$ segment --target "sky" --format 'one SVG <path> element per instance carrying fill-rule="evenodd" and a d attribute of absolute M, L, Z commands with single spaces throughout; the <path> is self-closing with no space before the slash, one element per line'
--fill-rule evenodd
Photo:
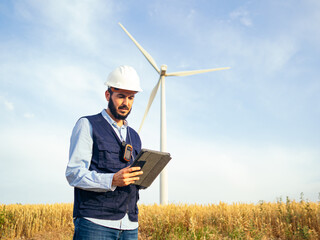
<path fill-rule="evenodd" d="M 167 166 L 168 176 L 168 203 L 182 204 L 255 203 L 262 201 L 273 202 L 288 198 L 298 200 L 320 201 L 320 27 L 320 2 L 316 0 L 269 1 L 167 0 L 142 1 L 104 0 L 47 0 L 20 0 L 16 1 L 2 0 L 0 6 L 0 196 L 0 204 L 20 203 L 25 204 L 73 202 L 73 188 L 69 186 L 64 175 L 68 159 L 70 136 L 75 123 L 80 117 L 101 112 L 107 105 L 104 95 L 105 88 L 104 83 L 109 73 L 119 65 L 129 65 L 135 68 L 140 76 L 143 92 L 136 95 L 132 112 L 128 118 L 129 125 L 138 130 L 151 92 L 158 79 L 157 73 L 119 26 L 119 21 L 151 55 L 159 65 L 166 64 L 169 72 L 225 67 L 232 69 L 190 76 L 166 78 L 167 150 L 173 158 Z M 144 148 L 160 150 L 160 94 L 158 93 L 140 134 Z M 149 188 L 140 192 L 140 203 L 149 204 L 159 203 L 159 178 Z"/>

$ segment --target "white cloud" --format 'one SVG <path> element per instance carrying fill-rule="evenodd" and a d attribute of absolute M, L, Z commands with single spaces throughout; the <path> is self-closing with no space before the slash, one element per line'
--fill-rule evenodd
<path fill-rule="evenodd" d="M 96 34 L 99 33 L 100 22 L 101 18 L 107 20 L 109 16 L 113 14 L 113 2 L 111 1 L 106 2 L 102 1 L 64 1 L 50 0 L 45 2 L 37 0 L 31 0 L 26 2 L 20 1 L 14 3 L 16 15 L 22 18 L 26 21 L 34 24 L 39 27 L 34 29 L 39 33 L 50 34 L 46 37 L 49 41 L 56 40 L 63 40 L 80 47 L 95 50 L 97 43 Z"/>
<path fill-rule="evenodd" d="M 248 11 L 242 8 L 235 10 L 229 14 L 232 21 L 233 20 L 239 20 L 241 24 L 242 24 L 247 27 L 249 27 L 253 25 L 252 21 L 250 17 L 250 15 Z"/>
<path fill-rule="evenodd" d="M 23 116 L 28 119 L 34 118 L 35 115 L 32 113 L 25 113 Z"/>
<path fill-rule="evenodd" d="M 6 63 L 4 68 L 2 68 L 2 75 L 6 78 L 10 79 L 11 84 L 15 84 L 15 96 L 20 108 L 25 108 L 25 112 L 24 117 L 31 118 L 37 115 L 41 115 L 45 112 L 49 111 L 50 107 L 63 109 L 69 113 L 72 108 L 74 112 L 77 109 L 92 109 L 93 106 L 100 108 L 105 104 L 104 99 L 104 79 L 97 73 L 92 71 L 92 69 L 84 67 L 82 62 L 73 64 L 69 61 L 58 62 L 44 57 L 41 62 L 34 59 L 26 62 L 21 62 L 18 60 L 12 60 Z M 14 110 L 14 104 L 2 97 L 2 101 L 7 110 Z M 36 113 L 39 109 L 42 113 Z"/>
<path fill-rule="evenodd" d="M 13 103 L 6 100 L 4 100 L 4 104 L 7 110 L 12 111 L 14 110 L 14 104 Z"/>
<path fill-rule="evenodd" d="M 5 98 L 7 97 L 0 96 L 0 100 L 4 108 L 9 111 L 14 111 L 15 107 L 13 102 L 8 100 L 8 99 Z"/>

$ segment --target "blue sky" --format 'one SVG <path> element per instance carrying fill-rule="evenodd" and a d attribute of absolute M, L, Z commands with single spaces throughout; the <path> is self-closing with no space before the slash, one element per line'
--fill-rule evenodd
<path fill-rule="evenodd" d="M 275 201 L 286 196 L 299 200 L 301 191 L 311 201 L 319 201 L 320 183 L 320 78 L 320 30 L 318 26 L 320 19 L 320 2 L 315 0 L 297 1 L 209 1 L 201 0 L 171 1 L 94 1 L 31 0 L 9 1 L 3 0 L 0 4 L 0 156 L 1 162 L 0 187 L 0 203 L 49 203 L 73 201 L 73 189 L 67 184 L 64 173 L 68 158 L 69 139 L 73 126 L 79 117 L 97 113 L 107 106 L 104 96 L 105 88 L 103 84 L 109 72 L 123 63 L 135 67 L 140 76 L 143 92 L 137 95 L 132 112 L 128 120 L 131 126 L 138 129 L 151 91 L 158 79 L 158 75 L 119 26 L 118 22 L 122 23 L 141 45 L 149 52 L 159 65 L 167 63 L 169 72 L 231 66 L 229 70 L 184 77 L 166 78 L 166 86 L 168 142 L 167 150 L 172 154 L 172 161 L 168 164 L 169 203 L 195 203 L 242 202 Z M 158 93 L 141 132 L 143 148 L 160 149 L 160 106 Z M 157 179 L 151 187 L 141 193 L 140 203 L 159 203 L 159 183 Z"/>

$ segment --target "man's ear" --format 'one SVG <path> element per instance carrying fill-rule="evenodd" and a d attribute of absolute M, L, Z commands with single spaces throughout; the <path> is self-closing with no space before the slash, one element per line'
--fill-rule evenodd
<path fill-rule="evenodd" d="M 109 91 L 107 90 L 106 89 L 105 96 L 107 101 L 109 102 L 111 96 Z"/>

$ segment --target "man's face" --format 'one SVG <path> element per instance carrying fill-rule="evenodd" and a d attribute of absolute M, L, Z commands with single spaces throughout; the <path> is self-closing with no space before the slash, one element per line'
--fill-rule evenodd
<path fill-rule="evenodd" d="M 109 103 L 108 104 L 108 109 L 109 107 L 111 113 L 115 119 L 122 120 L 126 119 L 130 112 L 131 112 L 132 106 L 136 92 L 123 90 L 118 90 L 110 94 L 110 92 L 106 90 L 106 98 Z"/>

